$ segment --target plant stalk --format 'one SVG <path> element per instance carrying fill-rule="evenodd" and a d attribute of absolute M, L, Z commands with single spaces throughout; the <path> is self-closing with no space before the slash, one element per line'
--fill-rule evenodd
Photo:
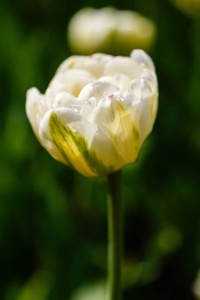
<path fill-rule="evenodd" d="M 108 198 L 108 278 L 107 287 L 108 289 L 107 300 L 122 300 L 121 281 L 121 268 L 122 246 L 122 217 L 123 213 L 122 202 L 122 177 L 121 170 L 116 172 L 109 175 L 108 178 L 108 191 L 109 189 Z"/>

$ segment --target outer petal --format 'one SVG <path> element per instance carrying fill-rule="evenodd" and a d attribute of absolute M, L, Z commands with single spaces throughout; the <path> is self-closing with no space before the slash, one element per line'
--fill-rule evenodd
<path fill-rule="evenodd" d="M 155 72 L 155 69 L 154 64 L 152 60 L 149 55 L 145 54 L 147 53 L 140 49 L 136 49 L 132 51 L 130 55 L 131 58 L 140 65 L 144 67 L 144 66 L 151 70 Z"/>
<path fill-rule="evenodd" d="M 40 136 L 43 146 L 48 150 L 51 155 L 75 169 L 81 174 L 87 177 L 103 176 L 112 172 L 116 169 L 121 168 L 124 163 L 123 159 L 118 155 L 112 143 L 99 129 L 96 125 L 90 123 L 84 118 L 71 109 L 65 108 L 60 108 L 48 112 L 45 116 L 40 127 Z"/>
<path fill-rule="evenodd" d="M 139 152 L 140 138 L 138 129 L 133 119 L 132 119 L 128 110 L 123 103 L 124 99 L 116 99 L 120 97 L 121 93 L 115 92 L 110 98 L 104 99 L 100 101 L 98 107 L 94 110 L 93 123 L 99 126 L 102 130 L 112 141 L 116 148 L 118 152 L 124 159 L 128 163 L 134 162 L 137 158 Z"/>
<path fill-rule="evenodd" d="M 150 97 L 152 98 L 151 105 L 152 105 L 151 110 L 151 117 L 153 121 L 154 122 L 156 118 L 158 107 L 158 86 L 156 74 L 152 71 L 145 69 L 141 77 L 141 79 L 142 79 L 148 83 L 150 92 L 149 98 Z"/>
<path fill-rule="evenodd" d="M 151 119 L 152 119 L 152 123 L 154 123 L 156 117 L 158 106 L 158 88 L 157 77 L 156 77 L 154 64 L 151 58 L 142 50 L 133 50 L 131 54 L 132 59 L 139 63 L 143 68 L 143 70 L 142 75 L 138 78 L 132 81 L 131 90 L 131 91 L 136 97 L 140 98 L 142 102 L 142 106 L 146 105 L 146 107 L 149 111 Z"/>
<path fill-rule="evenodd" d="M 145 139 L 151 131 L 152 130 L 153 122 L 150 115 L 149 106 L 148 101 L 140 101 L 142 100 L 131 93 L 127 92 L 126 93 L 122 93 L 116 94 L 116 99 L 123 99 L 124 103 L 124 105 L 129 113 L 132 121 L 135 125 L 138 130 L 140 138 L 139 141 L 139 147 L 140 149 Z"/>
<path fill-rule="evenodd" d="M 156 117 L 158 102 L 157 96 L 158 94 L 156 86 L 149 81 L 144 78 L 140 78 L 142 79 L 136 79 L 132 81 L 131 90 L 132 94 L 141 100 L 142 104 L 146 106 L 149 111 L 150 116 L 152 120 L 152 123 L 154 123 Z"/>
<path fill-rule="evenodd" d="M 32 88 L 27 91 L 26 108 L 26 113 L 31 125 L 34 132 L 37 138 L 39 139 L 39 128 L 41 120 L 41 116 L 45 113 L 44 105 L 45 107 L 44 100 L 44 96 L 40 93 L 38 89 L 34 87 L 35 88 Z"/>

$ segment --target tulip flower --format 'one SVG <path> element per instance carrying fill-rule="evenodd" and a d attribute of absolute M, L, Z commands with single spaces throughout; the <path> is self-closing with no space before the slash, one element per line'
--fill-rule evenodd
<path fill-rule="evenodd" d="M 54 158 L 72 168 L 86 177 L 92 177 L 105 176 L 118 170 L 128 164 L 135 162 L 145 139 L 151 131 L 156 117 L 158 92 L 156 75 L 153 63 L 150 57 L 143 50 L 134 50 L 130 57 L 112 56 L 104 54 L 96 54 L 89 56 L 73 56 L 65 60 L 58 69 L 45 94 L 41 94 L 37 88 L 33 87 L 27 92 L 26 113 L 36 136 L 41 144 Z"/>
<path fill-rule="evenodd" d="M 140 48 L 147 51 L 151 48 L 155 40 L 156 32 L 155 24 L 149 19 L 134 11 L 123 10 L 119 10 L 109 7 L 99 9 L 89 8 L 85 8 L 77 12 L 72 18 L 69 23 L 68 30 L 68 37 L 69 43 L 73 52 L 79 54 L 90 54 L 96 52 L 103 52 L 113 54 L 129 55 L 132 49 Z"/>

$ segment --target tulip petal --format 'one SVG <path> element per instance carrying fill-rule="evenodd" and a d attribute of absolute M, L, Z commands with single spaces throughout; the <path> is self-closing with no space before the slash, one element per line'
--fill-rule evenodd
<path fill-rule="evenodd" d="M 131 85 L 131 79 L 127 76 L 121 73 L 117 73 L 113 76 L 105 76 L 101 77 L 98 79 L 99 81 L 108 82 L 118 87 L 118 89 L 119 89 L 124 92 L 125 91 L 129 89 Z"/>
<path fill-rule="evenodd" d="M 134 162 L 137 158 L 139 151 L 140 137 L 138 129 L 136 125 L 131 117 L 129 112 L 123 103 L 124 99 L 116 99 L 116 95 L 122 94 L 118 92 L 114 94 L 113 93 L 112 97 L 100 101 L 98 107 L 94 111 L 93 119 L 93 123 L 97 125 L 112 141 L 115 146 L 117 151 L 124 159 L 128 163 Z"/>
<path fill-rule="evenodd" d="M 103 75 L 108 75 L 113 76 L 117 73 L 121 73 L 127 76 L 132 80 L 132 79 L 140 77 L 140 76 L 142 73 L 142 67 L 132 59 L 128 57 L 125 57 L 117 56 L 112 59 L 111 59 L 106 63 L 104 72 L 106 73 Z"/>
<path fill-rule="evenodd" d="M 132 51 L 130 55 L 131 58 L 140 65 L 144 67 L 144 66 L 153 71 L 154 73 L 155 71 L 155 69 L 154 64 L 152 60 L 149 55 L 146 54 L 146 52 L 140 49 L 136 49 Z"/>
<path fill-rule="evenodd" d="M 52 107 L 53 109 L 61 107 L 68 107 L 77 110 L 79 113 L 84 103 L 80 98 L 78 98 L 74 97 L 74 96 L 67 92 L 62 92 L 57 94 L 52 104 Z"/>
<path fill-rule="evenodd" d="M 89 72 L 96 78 L 100 77 L 103 73 L 104 69 L 104 64 L 100 61 L 99 61 L 97 56 L 96 55 L 92 55 L 88 57 L 86 56 L 73 56 L 64 61 L 60 66 L 57 71 L 57 75 L 59 73 L 63 73 L 69 69 L 73 68 L 78 69 L 83 69 L 88 71 Z"/>
<path fill-rule="evenodd" d="M 139 145 L 140 149 L 145 139 L 152 129 L 153 123 L 152 119 L 150 115 L 149 105 L 147 99 L 142 101 L 133 94 L 128 92 L 125 93 L 117 94 L 116 95 L 116 100 L 117 98 L 120 102 L 120 99 L 124 99 L 124 104 L 127 110 L 128 110 L 133 123 L 135 124 L 137 129 L 138 129 L 140 136 Z"/>
<path fill-rule="evenodd" d="M 54 98 L 58 93 L 63 92 L 67 92 L 71 94 L 76 97 L 78 96 L 82 88 L 87 84 L 94 81 L 96 79 L 87 70 L 79 69 L 74 69 L 72 68 L 63 73 L 57 73 L 52 80 L 49 86 L 49 88 L 53 94 Z"/>
<path fill-rule="evenodd" d="M 153 85 L 147 80 L 142 78 L 140 79 L 136 79 L 132 81 L 131 87 L 131 91 L 133 95 L 140 99 L 141 102 L 143 106 L 147 106 L 146 107 L 149 111 L 150 116 L 152 120 L 152 123 L 154 123 L 156 116 L 158 103 L 157 102 L 157 90 L 155 89 L 155 85 Z"/>
<path fill-rule="evenodd" d="M 108 82 L 99 80 L 92 83 L 88 84 L 84 87 L 79 95 L 79 98 L 83 101 L 87 102 L 91 97 L 94 97 L 98 102 L 103 98 L 119 90 L 118 87 Z"/>
<path fill-rule="evenodd" d="M 32 88 L 27 91 L 26 108 L 26 113 L 31 125 L 34 132 L 37 138 L 39 139 L 38 131 L 42 115 L 44 114 L 43 106 L 44 102 L 44 95 L 41 94 L 37 88 Z"/>
<path fill-rule="evenodd" d="M 107 156 L 113 154 L 115 157 L 115 149 L 110 140 L 102 133 L 100 131 L 96 125 L 90 123 L 80 115 L 75 112 L 74 110 L 66 108 L 59 108 L 47 113 L 43 120 L 40 131 L 40 136 L 44 147 L 55 157 L 55 152 L 51 151 L 54 150 L 51 145 L 55 145 L 57 150 L 60 153 L 57 159 L 63 161 L 64 160 L 67 165 L 71 167 L 84 176 L 89 177 L 104 176 L 114 171 L 116 167 L 112 165 L 112 161 L 109 158 L 102 160 L 99 155 L 102 151 L 102 149 L 107 148 Z M 117 162 L 120 168 L 124 162 L 116 155 L 118 159 Z"/>

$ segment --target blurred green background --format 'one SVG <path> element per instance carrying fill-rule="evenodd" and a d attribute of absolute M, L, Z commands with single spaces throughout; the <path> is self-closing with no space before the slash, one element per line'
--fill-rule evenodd
<path fill-rule="evenodd" d="M 106 210 L 106 181 L 102 179 L 87 179 L 80 176 L 53 159 L 39 144 L 32 131 L 25 114 L 25 91 L 34 85 L 44 92 L 59 64 L 71 54 L 66 39 L 66 27 L 71 16 L 78 10 L 86 6 L 100 7 L 111 5 L 119 9 L 131 9 L 153 19 L 157 27 L 157 40 L 150 54 L 155 62 L 159 83 L 159 108 L 157 120 L 153 131 L 145 143 L 137 163 L 123 168 L 124 200 L 124 300 L 161 300 L 194 299 L 194 285 L 200 266 L 200 138 L 200 19 L 189 18 L 167 1 L 153 0 L 96 1 L 32 0 L 1 0 L 0 7 L 0 172 L 0 300 L 53 300 L 78 299 L 97 300 L 106 275 L 107 221 Z M 93 292 L 93 296 L 86 295 Z"/>

